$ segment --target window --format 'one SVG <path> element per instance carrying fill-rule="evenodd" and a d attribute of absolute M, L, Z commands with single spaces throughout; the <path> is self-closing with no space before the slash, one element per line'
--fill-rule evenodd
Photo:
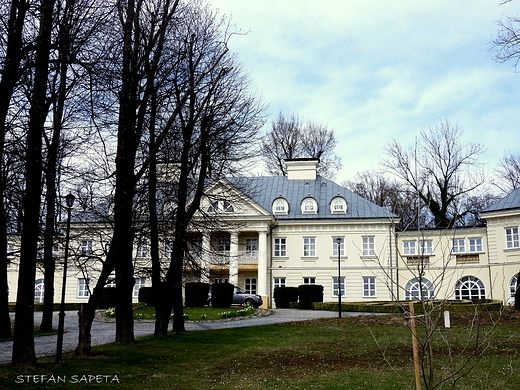
<path fill-rule="evenodd" d="M 115 278 L 108 278 L 106 282 L 105 287 L 114 288 L 116 287 L 116 282 Z"/>
<path fill-rule="evenodd" d="M 219 208 L 218 207 L 218 201 L 214 201 L 216 202 L 211 203 L 206 212 L 213 213 L 217 212 Z"/>
<path fill-rule="evenodd" d="M 15 245 L 11 244 L 7 244 L 7 257 L 9 258 L 13 258 L 16 250 Z"/>
<path fill-rule="evenodd" d="M 146 258 L 148 255 L 148 246 L 147 242 L 140 240 L 137 244 L 136 257 L 139 258 Z"/>
<path fill-rule="evenodd" d="M 245 252 L 249 254 L 258 252 L 257 251 L 257 244 L 258 240 L 255 238 L 248 238 L 250 239 L 246 239 L 245 246 Z"/>
<path fill-rule="evenodd" d="M 333 297 L 338 297 L 338 279 L 337 277 L 333 277 Z M 341 292 L 341 296 L 345 296 L 345 277 L 344 279 L 343 277 L 339 279 L 339 288 Z"/>
<path fill-rule="evenodd" d="M 201 257 L 202 253 L 202 240 L 200 239 L 193 239 L 190 243 L 190 252 L 193 257 Z"/>
<path fill-rule="evenodd" d="M 510 228 L 506 228 L 505 230 L 506 238 L 506 248 L 510 249 L 513 248 L 519 248 L 520 246 L 519 236 L 518 231 L 518 227 L 514 227 Z"/>
<path fill-rule="evenodd" d="M 465 240 L 463 239 L 453 239 L 452 253 L 464 253 L 465 251 Z"/>
<path fill-rule="evenodd" d="M 286 278 L 284 277 L 276 277 L 274 278 L 273 279 L 273 284 L 275 288 L 278 287 L 285 287 L 286 282 Z"/>
<path fill-rule="evenodd" d="M 510 298 L 509 298 L 507 303 L 511 305 L 514 305 L 515 303 L 516 289 L 517 290 L 519 274 L 517 274 L 511 279 L 510 284 Z"/>
<path fill-rule="evenodd" d="M 414 278 L 407 283 L 405 291 L 405 300 L 413 300 L 426 299 L 424 300 L 434 299 L 435 297 L 434 289 L 432 283 L 428 280 L 424 278 L 418 279 Z"/>
<path fill-rule="evenodd" d="M 420 240 L 419 243 L 419 247 L 420 255 L 432 255 L 433 253 L 433 241 L 431 240 Z"/>
<path fill-rule="evenodd" d="M 484 284 L 481 280 L 473 276 L 466 276 L 459 280 L 456 285 L 455 290 L 455 299 L 484 299 L 486 295 L 485 290 Z"/>
<path fill-rule="evenodd" d="M 312 198 L 305 198 L 302 202 L 301 206 L 301 210 L 302 214 L 316 214 L 318 208 L 316 200 Z"/>
<path fill-rule="evenodd" d="M 165 240 L 164 242 L 163 240 L 163 253 L 164 257 L 169 258 L 170 258 L 172 253 L 173 241 L 169 240 Z"/>
<path fill-rule="evenodd" d="M 316 284 L 316 278 L 314 277 L 304 277 L 303 280 L 303 284 L 308 285 L 312 285 Z"/>
<path fill-rule="evenodd" d="M 133 296 L 136 298 L 140 297 L 139 296 L 139 290 L 141 287 L 145 287 L 146 282 L 146 278 L 136 278 L 135 281 L 133 292 Z"/>
<path fill-rule="evenodd" d="M 55 245 L 54 245 L 52 249 L 52 256 L 54 257 L 58 257 L 60 253 L 59 252 L 59 246 Z"/>
<path fill-rule="evenodd" d="M 82 278 L 78 279 L 78 289 L 77 296 L 80 297 L 89 297 L 89 280 L 87 279 Z"/>
<path fill-rule="evenodd" d="M 286 242 L 286 238 L 274 238 L 274 256 L 277 257 L 286 257 L 287 255 L 287 250 L 286 252 L 287 247 Z"/>
<path fill-rule="evenodd" d="M 376 278 L 374 277 L 363 277 L 363 297 L 376 297 Z"/>
<path fill-rule="evenodd" d="M 414 241 L 403 241 L 403 255 L 415 255 L 416 253 L 416 242 Z"/>
<path fill-rule="evenodd" d="M 282 198 L 279 198 L 274 201 L 272 209 L 274 214 L 287 214 L 288 212 L 288 204 L 286 200 Z"/>
<path fill-rule="evenodd" d="M 332 200 L 331 205 L 331 213 L 335 214 L 346 213 L 347 207 L 346 200 L 341 197 L 337 197 Z"/>
<path fill-rule="evenodd" d="M 482 252 L 483 250 L 482 242 L 482 238 L 470 238 L 469 241 L 469 251 L 472 252 Z"/>
<path fill-rule="evenodd" d="M 217 251 L 221 253 L 222 254 L 229 254 L 230 250 L 230 240 L 228 239 L 219 239 L 218 242 L 217 247 Z"/>
<path fill-rule="evenodd" d="M 232 204 L 228 201 L 223 201 L 223 208 L 224 212 L 226 212 L 230 213 L 234 212 L 234 208 Z"/>
<path fill-rule="evenodd" d="M 217 283 L 229 283 L 229 279 L 227 278 L 217 278 L 212 282 Z"/>
<path fill-rule="evenodd" d="M 245 278 L 244 281 L 244 288 L 246 293 L 255 294 L 257 293 L 257 279 L 255 278 Z"/>
<path fill-rule="evenodd" d="M 39 279 L 35 281 L 34 300 L 35 303 L 43 303 L 44 301 L 44 289 L 45 291 L 44 285 L 44 281 L 43 279 Z"/>
<path fill-rule="evenodd" d="M 93 242 L 90 240 L 83 240 L 81 244 L 81 253 L 83 256 L 87 256 L 92 254 L 93 246 Z"/>
<path fill-rule="evenodd" d="M 314 237 L 304 237 L 303 240 L 303 256 L 306 257 L 315 257 L 316 255 L 316 238 Z"/>
<path fill-rule="evenodd" d="M 333 256 L 338 256 L 338 241 L 337 243 L 338 238 L 341 240 L 340 243 L 339 247 L 340 251 L 340 256 L 344 256 L 345 254 L 345 239 L 344 237 L 332 237 L 332 246 L 333 250 L 332 252 Z"/>
<path fill-rule="evenodd" d="M 365 236 L 363 237 L 362 238 L 362 246 L 363 256 L 375 256 L 375 237 L 373 236 Z"/>

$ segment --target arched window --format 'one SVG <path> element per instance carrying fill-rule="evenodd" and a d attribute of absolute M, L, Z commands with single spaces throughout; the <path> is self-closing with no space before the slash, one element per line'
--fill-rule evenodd
<path fill-rule="evenodd" d="M 316 214 L 318 209 L 317 201 L 313 198 L 306 198 L 302 201 L 301 206 L 301 210 L 302 214 Z"/>
<path fill-rule="evenodd" d="M 283 198 L 277 198 L 273 203 L 272 210 L 274 214 L 288 214 L 288 202 Z"/>
<path fill-rule="evenodd" d="M 230 213 L 234 212 L 234 208 L 230 201 L 223 201 L 223 208 L 224 212 L 228 212 Z"/>
<path fill-rule="evenodd" d="M 515 296 L 516 290 L 518 286 L 518 280 L 519 274 L 517 274 L 513 276 L 510 282 L 510 296 L 507 302 L 508 304 L 513 305 L 515 304 Z"/>
<path fill-rule="evenodd" d="M 455 289 L 455 299 L 484 299 L 486 295 L 485 288 L 483 282 L 479 279 L 473 276 L 465 276 L 459 280 L 456 284 Z"/>
<path fill-rule="evenodd" d="M 35 303 L 43 303 L 44 301 L 44 281 L 43 279 L 39 279 L 35 281 L 34 300 Z"/>
<path fill-rule="evenodd" d="M 218 201 L 215 201 L 211 203 L 207 210 L 210 213 L 214 213 L 218 211 Z"/>
<path fill-rule="evenodd" d="M 338 196 L 333 199 L 332 200 L 330 205 L 331 213 L 336 214 L 342 214 L 346 213 L 347 209 L 347 204 L 344 198 Z"/>
<path fill-rule="evenodd" d="M 415 278 L 409 281 L 406 286 L 405 297 L 406 300 L 416 300 L 423 299 L 427 300 L 435 298 L 435 294 L 433 284 L 427 279 L 423 278 L 419 279 Z"/>

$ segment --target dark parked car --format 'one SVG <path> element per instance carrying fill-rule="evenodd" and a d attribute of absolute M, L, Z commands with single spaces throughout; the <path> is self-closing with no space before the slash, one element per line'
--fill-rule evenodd
<path fill-rule="evenodd" d="M 251 306 L 257 308 L 263 304 L 262 298 L 259 295 L 245 292 L 239 287 L 235 286 L 234 289 L 232 304 L 233 305 Z M 208 305 L 211 306 L 211 288 L 208 297 Z"/>

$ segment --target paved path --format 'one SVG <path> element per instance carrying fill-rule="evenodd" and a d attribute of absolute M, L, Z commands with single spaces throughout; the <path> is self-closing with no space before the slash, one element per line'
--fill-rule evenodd
<path fill-rule="evenodd" d="M 187 322 L 185 326 L 187 331 L 195 331 L 252 326 L 257 326 L 313 319 L 337 317 L 337 312 L 289 309 L 271 309 L 265 315 L 242 319 L 199 322 Z M 78 333 L 78 322 L 77 311 L 67 311 L 65 318 L 63 349 L 63 353 L 74 351 L 77 345 Z M 92 346 L 105 344 L 115 341 L 115 322 L 94 321 L 92 327 Z M 57 335 L 49 335 L 35 338 L 35 348 L 37 357 L 52 356 L 56 354 Z M 136 338 L 154 333 L 154 322 L 135 322 L 134 327 L 134 333 Z M 0 342 L 0 364 L 10 363 L 12 354 L 12 341 Z M 35 312 L 35 326 L 39 326 L 41 319 L 41 312 Z M 58 312 L 54 312 L 53 327 L 58 329 Z M 346 315 L 358 315 L 362 313 L 342 313 Z"/>

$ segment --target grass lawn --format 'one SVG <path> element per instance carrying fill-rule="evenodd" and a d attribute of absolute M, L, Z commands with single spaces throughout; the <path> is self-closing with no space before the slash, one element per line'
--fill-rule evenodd
<path fill-rule="evenodd" d="M 32 370 L 0 366 L 0 388 L 103 389 L 259 389 L 299 390 L 304 389 L 415 389 L 410 331 L 401 316 L 368 316 L 327 319 L 266 326 L 185 333 L 181 336 L 172 336 L 162 339 L 142 338 L 132 345 L 111 344 L 93 348 L 94 356 L 82 359 L 65 354 L 63 367 L 55 365 L 52 358 L 39 359 L 40 367 Z M 475 368 L 453 388 L 459 389 L 496 389 L 507 390 L 520 388 L 520 315 L 509 314 L 501 319 L 490 340 L 490 346 Z M 434 345 L 434 354 L 438 370 L 445 368 L 450 355 L 462 354 L 454 359 L 457 364 L 472 352 L 473 346 L 463 349 L 471 318 L 467 315 L 459 314 L 452 317 L 452 328 L 442 331 L 444 336 L 450 340 L 450 350 L 442 342 Z M 490 326 L 488 320 L 481 325 L 481 336 Z M 44 383 L 27 383 L 42 379 Z"/>

